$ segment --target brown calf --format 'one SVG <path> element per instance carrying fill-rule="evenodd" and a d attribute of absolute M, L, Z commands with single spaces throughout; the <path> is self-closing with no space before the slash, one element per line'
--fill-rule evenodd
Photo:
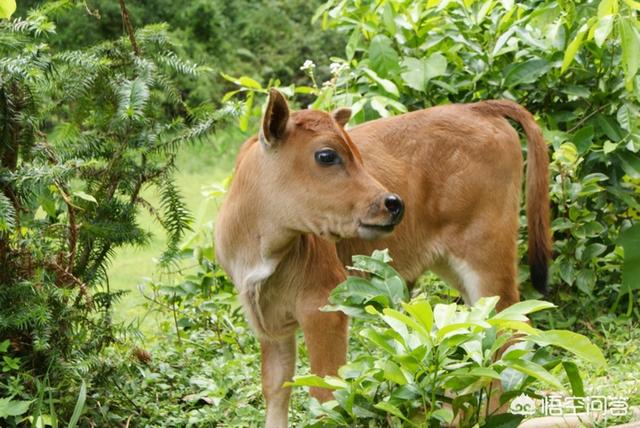
<path fill-rule="evenodd" d="M 345 131 L 351 112 L 341 108 L 331 114 L 310 110 L 291 112 L 279 91 L 271 90 L 259 135 L 246 141 L 238 156 L 234 180 L 218 217 L 216 229 L 217 258 L 236 284 L 251 324 L 260 339 L 262 355 L 262 383 L 267 405 L 267 427 L 286 427 L 290 390 L 281 386 L 293 376 L 296 356 L 295 331 L 300 325 L 308 348 L 312 372 L 321 375 L 334 374 L 345 361 L 347 346 L 347 318 L 341 313 L 320 311 L 332 289 L 346 278 L 345 266 L 354 254 L 370 254 L 375 248 L 389 248 L 395 267 L 410 283 L 429 268 L 456 287 L 470 305 L 483 296 L 500 295 L 500 309 L 520 300 L 516 278 L 516 245 L 523 160 L 518 135 L 503 116 L 521 123 L 529 141 L 526 197 L 529 233 L 529 258 L 534 286 L 545 289 L 550 246 L 547 182 L 548 158 L 542 135 L 529 112 L 511 101 L 489 101 L 472 104 L 440 106 L 395 117 L 372 121 Z M 328 390 L 312 389 L 311 393 L 323 401 L 332 397 Z"/>

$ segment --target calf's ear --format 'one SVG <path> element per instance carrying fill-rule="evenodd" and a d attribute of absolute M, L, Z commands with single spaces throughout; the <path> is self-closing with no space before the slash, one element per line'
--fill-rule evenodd
<path fill-rule="evenodd" d="M 259 134 L 259 139 L 263 146 L 268 149 L 278 144 L 283 140 L 289 118 L 289 108 L 283 95 L 275 89 L 270 89 L 267 105 L 264 113 Z"/>
<path fill-rule="evenodd" d="M 352 113 L 351 109 L 349 108 L 338 108 L 332 112 L 332 115 L 335 121 L 342 127 L 343 127 L 347 124 L 351 117 Z"/>

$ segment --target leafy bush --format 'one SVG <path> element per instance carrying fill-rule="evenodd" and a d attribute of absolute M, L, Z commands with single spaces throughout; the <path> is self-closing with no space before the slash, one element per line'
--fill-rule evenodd
<path fill-rule="evenodd" d="M 635 238 L 639 232 L 629 230 L 639 217 L 640 173 L 640 78 L 637 73 L 640 62 L 640 28 L 637 2 L 603 0 L 599 2 L 514 1 L 439 1 L 415 2 L 402 0 L 353 2 L 329 0 L 314 15 L 325 28 L 344 33 L 348 39 L 343 59 L 333 57 L 332 78 L 323 83 L 317 81 L 313 63 L 306 67 L 312 85 L 281 88 L 292 97 L 295 93 L 316 95 L 313 107 L 328 110 L 337 106 L 351 106 L 355 123 L 448 102 L 468 102 L 493 98 L 507 98 L 520 102 L 536 115 L 553 152 L 551 197 L 553 206 L 554 262 L 551 268 L 552 300 L 567 309 L 578 299 L 596 316 L 604 306 L 618 311 L 621 301 L 627 300 L 627 313 L 631 316 L 640 278 L 633 268 L 638 252 Z M 267 90 L 239 77 L 234 79 L 241 91 L 260 94 Z M 621 269 L 626 254 L 628 279 L 623 284 Z M 523 260 L 520 278 L 527 285 L 528 269 Z M 567 314 L 566 325 L 574 324 L 577 318 L 570 310 Z M 539 297 L 528 285 L 524 296 Z M 521 254 L 525 253 L 525 239 L 520 239 Z M 247 96 L 247 106 L 254 106 L 253 96 Z M 255 113 L 257 109 L 249 108 L 244 114 Z"/>
<path fill-rule="evenodd" d="M 537 330 L 528 323 L 527 314 L 554 307 L 551 303 L 533 300 L 520 302 L 496 314 L 494 309 L 499 297 L 483 298 L 471 308 L 454 304 L 436 304 L 433 308 L 425 297 L 415 298 L 408 302 L 406 284 L 396 271 L 387 264 L 390 260 L 386 252 L 375 252 L 372 257 L 354 256 L 354 269 L 366 273 L 368 277 L 350 277 L 332 292 L 327 310 L 340 310 L 362 321 L 357 332 L 357 339 L 366 350 L 339 370 L 339 377 L 298 376 L 291 385 L 323 387 L 334 390 L 335 400 L 315 407 L 317 426 L 433 426 L 452 423 L 455 417 L 456 426 L 473 426 L 479 422 L 484 426 L 520 422 L 522 415 L 490 413 L 489 402 L 498 395 L 501 405 L 522 394 L 535 397 L 538 386 L 564 391 L 565 387 L 558 375 L 563 371 L 569 380 L 573 396 L 584 396 L 582 381 L 573 358 L 578 357 L 597 366 L 603 366 L 605 361 L 601 351 L 584 336 L 565 330 Z M 553 348 L 561 348 L 574 355 L 570 358 L 556 356 Z M 496 382 L 501 382 L 503 391 L 496 386 Z"/>

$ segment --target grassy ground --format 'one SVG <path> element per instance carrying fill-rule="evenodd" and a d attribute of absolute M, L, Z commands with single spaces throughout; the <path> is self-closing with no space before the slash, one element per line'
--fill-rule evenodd
<path fill-rule="evenodd" d="M 246 137 L 232 125 L 215 136 L 211 141 L 184 148 L 177 158 L 175 178 L 187 205 L 195 219 L 194 230 L 200 225 L 214 220 L 216 207 L 203 197 L 203 190 L 207 187 L 221 182 L 232 172 L 234 156 L 238 146 Z M 160 255 L 165 247 L 166 237 L 161 226 L 146 210 L 139 218 L 141 226 L 153 235 L 148 246 L 142 247 L 128 247 L 120 249 L 113 261 L 109 271 L 110 285 L 112 289 L 130 291 L 119 303 L 114 316 L 116 321 L 141 322 L 141 331 L 149 333 L 153 331 L 154 317 L 149 317 L 142 305 L 145 300 L 139 289 L 148 278 L 154 278 L 158 270 L 154 259 Z M 143 197 L 154 205 L 158 205 L 158 194 L 155 188 L 151 187 L 143 190 Z M 220 147 L 228 147 L 224 151 Z"/>

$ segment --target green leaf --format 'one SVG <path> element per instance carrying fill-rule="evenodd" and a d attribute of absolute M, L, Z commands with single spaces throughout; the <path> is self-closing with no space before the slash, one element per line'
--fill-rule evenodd
<path fill-rule="evenodd" d="M 566 330 L 550 330 L 548 331 L 541 331 L 534 335 L 528 336 L 524 339 L 533 342 L 541 346 L 553 345 L 562 348 L 579 357 L 600 366 L 606 365 L 606 361 L 600 349 L 589 341 L 585 336 Z"/>
<path fill-rule="evenodd" d="M 360 336 L 364 337 L 370 341 L 378 347 L 382 349 L 391 355 L 395 355 L 396 349 L 388 342 L 388 338 L 377 331 L 373 329 L 368 328 L 361 331 Z"/>
<path fill-rule="evenodd" d="M 366 75 L 377 84 L 387 92 L 397 97 L 399 96 L 399 91 L 395 84 L 391 81 L 387 79 L 381 78 L 377 73 L 370 69 L 364 68 L 363 70 Z"/>
<path fill-rule="evenodd" d="M 614 21 L 614 15 L 607 15 L 598 19 L 594 33 L 596 45 L 600 48 L 602 46 L 610 34 L 612 30 Z"/>
<path fill-rule="evenodd" d="M 407 380 L 399 366 L 389 360 L 384 362 L 383 368 L 384 372 L 384 377 L 389 380 L 394 382 L 400 385 L 404 385 L 407 384 Z"/>
<path fill-rule="evenodd" d="M 419 300 L 408 303 L 402 303 L 403 308 L 414 318 L 419 322 L 427 333 L 431 331 L 433 324 L 433 312 L 431 307 L 429 303 L 425 300 Z"/>
<path fill-rule="evenodd" d="M 379 402 L 374 405 L 374 407 L 388 413 L 393 415 L 405 421 L 409 422 L 409 420 L 403 415 L 402 411 L 390 403 L 386 402 Z"/>
<path fill-rule="evenodd" d="M 383 14 L 383 21 L 385 28 L 388 33 L 392 35 L 396 34 L 395 13 L 391 2 L 386 2 L 384 7 Z"/>
<path fill-rule="evenodd" d="M 640 119 L 640 114 L 636 108 L 632 105 L 628 103 L 624 103 L 618 110 L 616 116 L 617 121 L 621 128 L 628 132 L 632 132 L 635 128 L 639 117 Z"/>
<path fill-rule="evenodd" d="M 294 377 L 293 382 L 285 382 L 284 385 L 285 387 L 292 386 L 301 386 L 316 387 L 334 390 L 339 389 L 342 387 L 346 387 L 346 383 L 339 378 L 327 376 L 326 379 L 316 375 L 303 375 Z"/>
<path fill-rule="evenodd" d="M 547 309 L 555 307 L 553 303 L 537 300 L 528 300 L 526 301 L 520 302 L 508 307 L 495 315 L 492 319 L 506 320 L 525 321 L 529 320 L 525 315 Z"/>
<path fill-rule="evenodd" d="M 86 193 L 82 191 L 77 191 L 73 192 L 74 197 L 75 196 L 86 201 L 92 202 L 96 204 L 98 203 L 96 199 L 93 196 Z"/>
<path fill-rule="evenodd" d="M 608 15 L 614 14 L 618 12 L 618 0 L 601 0 L 598 6 L 597 15 L 598 19 Z"/>
<path fill-rule="evenodd" d="M 245 101 L 244 105 L 243 112 L 239 119 L 239 127 L 243 132 L 248 130 L 249 123 L 253 110 L 254 96 L 254 92 L 249 92 Z"/>
<path fill-rule="evenodd" d="M 624 231 L 618 240 L 618 242 L 624 249 L 624 260 L 622 273 L 623 277 L 622 282 L 622 288 L 621 293 L 628 293 L 636 289 L 640 289 L 640 223 L 639 223 Z"/>
<path fill-rule="evenodd" d="M 621 130 L 617 123 L 617 121 L 612 118 L 608 116 L 602 115 L 598 115 L 596 121 L 599 126 L 600 130 L 609 138 L 615 142 L 619 142 L 623 137 Z"/>
<path fill-rule="evenodd" d="M 618 146 L 618 144 L 617 143 L 613 143 L 610 141 L 605 141 L 605 142 L 603 145 L 603 152 L 605 155 L 611 153 L 615 151 Z"/>
<path fill-rule="evenodd" d="M 16 9 L 16 4 L 15 0 L 0 0 L 0 19 L 9 19 L 15 11 Z"/>
<path fill-rule="evenodd" d="M 601 254 L 608 248 L 604 245 L 599 243 L 595 243 L 587 246 L 582 253 L 581 258 L 582 261 L 589 261 L 595 258 Z"/>
<path fill-rule="evenodd" d="M 506 68 L 505 73 L 506 71 L 504 83 L 506 87 L 512 87 L 520 84 L 536 82 L 539 78 L 550 70 L 551 65 L 547 60 L 541 59 L 535 59 L 527 61 Z"/>
<path fill-rule="evenodd" d="M 241 76 L 238 80 L 239 84 L 245 87 L 253 89 L 261 90 L 263 89 L 260 83 L 253 79 L 247 76 Z"/>
<path fill-rule="evenodd" d="M 625 153 L 616 152 L 615 155 L 620 161 L 620 165 L 628 176 L 634 179 L 640 179 L 640 157 L 639 157 L 630 153 L 623 152 Z"/>
<path fill-rule="evenodd" d="M 452 410 L 448 408 L 441 408 L 432 412 L 432 417 L 437 419 L 446 424 L 450 424 L 453 421 L 454 415 Z"/>
<path fill-rule="evenodd" d="M 572 63 L 575 57 L 583 42 L 585 36 L 589 28 L 589 24 L 584 24 L 578 31 L 573 41 L 568 45 L 566 50 L 561 68 L 561 73 L 564 73 Z"/>
<path fill-rule="evenodd" d="M 508 367 L 525 374 L 533 377 L 559 390 L 564 389 L 560 381 L 542 366 L 529 360 L 521 359 L 511 359 L 509 360 L 502 360 L 501 363 Z"/>
<path fill-rule="evenodd" d="M 640 36 L 636 27 L 636 23 L 635 18 L 629 16 L 619 18 L 619 29 L 622 52 L 622 64 L 625 75 L 625 85 L 627 90 L 631 91 L 633 87 L 633 80 L 640 66 Z"/>
<path fill-rule="evenodd" d="M 484 425 L 482 425 L 482 428 L 517 428 L 525 416 L 508 413 L 502 413 L 489 416 L 485 421 Z"/>
<path fill-rule="evenodd" d="M 571 385 L 572 391 L 572 395 L 575 397 L 584 397 L 585 393 L 582 379 L 579 372 L 577 365 L 573 362 L 567 361 L 563 361 L 562 365 L 568 378 Z"/>
<path fill-rule="evenodd" d="M 579 154 L 583 154 L 589 149 L 593 141 L 594 135 L 594 126 L 586 126 L 574 133 L 572 137 L 572 141 L 575 145 L 577 149 Z"/>
<path fill-rule="evenodd" d="M 68 428 L 75 428 L 83 411 L 85 406 L 86 396 L 86 385 L 83 379 L 81 386 L 75 407 L 72 415 L 68 424 Z"/>
<path fill-rule="evenodd" d="M 385 308 L 383 311 L 384 315 L 395 319 L 401 322 L 406 326 L 412 329 L 428 340 L 429 336 L 429 331 L 424 329 L 424 327 L 414 319 L 407 316 L 408 315 L 403 314 L 396 310 L 388 308 Z"/>
<path fill-rule="evenodd" d="M 374 37 L 371 42 L 369 48 L 369 61 L 372 68 L 380 77 L 387 77 L 398 71 L 399 67 L 400 59 L 398 54 L 392 45 L 392 41 L 384 35 L 379 34 Z"/>
<path fill-rule="evenodd" d="M 407 57 L 403 60 L 402 65 L 405 70 L 401 76 L 406 85 L 416 90 L 421 91 L 425 90 L 429 81 L 436 77 L 442 76 L 446 73 L 447 65 L 447 60 L 441 53 L 436 53 L 426 59 L 420 59 L 411 57 Z"/>
<path fill-rule="evenodd" d="M 32 401 L 11 400 L 11 398 L 0 398 L 0 418 L 6 418 L 10 416 L 18 416 L 23 414 L 27 412 Z"/>

